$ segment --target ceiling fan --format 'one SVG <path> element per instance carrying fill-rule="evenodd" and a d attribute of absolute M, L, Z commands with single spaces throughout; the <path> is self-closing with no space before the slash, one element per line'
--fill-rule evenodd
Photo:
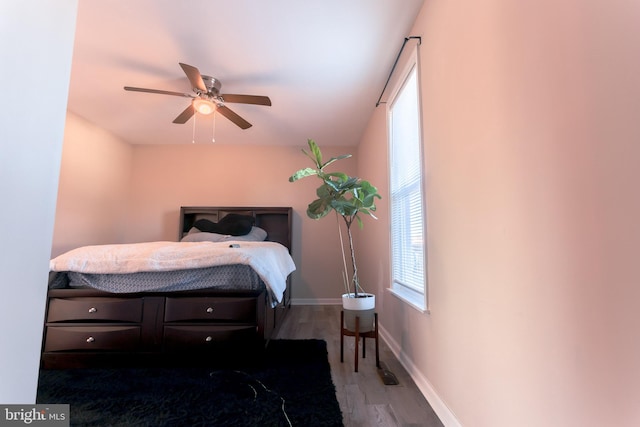
<path fill-rule="evenodd" d="M 125 86 L 124 90 L 184 97 L 191 98 L 192 100 L 191 104 L 173 120 L 173 123 L 180 124 L 184 124 L 197 112 L 204 114 L 210 114 L 217 111 L 242 129 L 246 129 L 252 126 L 249 122 L 227 107 L 224 103 L 238 103 L 271 106 L 271 102 L 270 98 L 266 96 L 234 94 L 220 94 L 221 82 L 213 77 L 202 75 L 196 67 L 183 63 L 179 63 L 190 82 L 194 93 L 185 93 L 162 90 Z"/>

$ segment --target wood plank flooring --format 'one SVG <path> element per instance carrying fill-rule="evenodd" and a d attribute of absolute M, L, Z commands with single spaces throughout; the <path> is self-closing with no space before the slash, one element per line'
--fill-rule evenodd
<path fill-rule="evenodd" d="M 380 360 L 398 379 L 399 385 L 385 385 L 379 375 L 375 363 L 375 348 L 373 339 L 367 339 L 366 359 L 359 358 L 359 372 L 354 372 L 354 337 L 345 337 L 344 363 L 340 363 L 340 316 L 341 306 L 313 306 L 293 305 L 276 338 L 285 339 L 324 339 L 327 343 L 329 360 L 331 367 L 333 381 L 336 387 L 336 393 L 342 412 L 345 427 L 397 426 L 408 427 L 438 427 L 443 425 L 411 378 L 386 345 L 380 338 Z"/>

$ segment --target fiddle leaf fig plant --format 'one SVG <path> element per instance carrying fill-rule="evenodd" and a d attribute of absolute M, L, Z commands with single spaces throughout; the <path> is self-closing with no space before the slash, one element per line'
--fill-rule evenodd
<path fill-rule="evenodd" d="M 320 179 L 321 183 L 316 190 L 316 199 L 309 204 L 307 210 L 307 217 L 317 220 L 325 217 L 333 210 L 338 220 L 338 230 L 340 234 L 341 248 L 343 261 L 345 289 L 347 294 L 357 298 L 364 291 L 360 285 L 351 228 L 355 221 L 361 229 L 363 225 L 361 215 L 366 215 L 376 219 L 374 213 L 376 209 L 375 200 L 381 198 L 376 187 L 365 180 L 350 176 L 342 172 L 327 172 L 326 167 L 338 161 L 351 157 L 351 154 L 340 155 L 324 161 L 320 148 L 313 139 L 308 139 L 309 151 L 302 149 L 303 153 L 313 161 L 313 167 L 302 168 L 289 177 L 289 181 L 294 182 L 300 179 L 314 176 Z M 345 247 L 342 237 L 342 228 L 340 218 L 346 230 L 351 268 L 351 277 L 347 279 L 348 275 Z"/>

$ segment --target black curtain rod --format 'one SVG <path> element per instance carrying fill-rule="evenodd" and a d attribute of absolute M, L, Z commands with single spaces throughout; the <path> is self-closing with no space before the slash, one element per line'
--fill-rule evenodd
<path fill-rule="evenodd" d="M 418 39 L 418 44 L 421 44 L 421 36 L 408 36 L 410 37 L 405 37 L 402 45 L 393 65 L 384 87 L 376 104 L 376 108 L 380 105 L 383 94 L 384 94 L 395 69 L 407 42 L 412 39 Z"/>

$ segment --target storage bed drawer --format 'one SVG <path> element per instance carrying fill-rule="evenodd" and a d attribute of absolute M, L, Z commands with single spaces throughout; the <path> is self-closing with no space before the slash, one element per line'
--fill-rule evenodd
<path fill-rule="evenodd" d="M 196 349 L 202 349 L 213 348 L 222 342 L 239 341 L 247 341 L 256 337 L 256 326 L 227 326 L 223 325 L 219 326 L 195 326 L 165 326 L 164 331 L 164 341 L 165 349 L 171 351 L 184 351 L 185 347 Z"/>
<path fill-rule="evenodd" d="M 130 351 L 138 349 L 140 339 L 140 326 L 101 326 L 81 327 L 53 326 L 47 328 L 45 346 L 44 351 L 48 352 L 57 351 Z"/>
<path fill-rule="evenodd" d="M 254 323 L 256 316 L 256 298 L 218 298 L 212 297 L 176 298 L 166 297 L 165 316 L 165 322 L 194 321 L 224 321 L 247 322 Z"/>
<path fill-rule="evenodd" d="M 53 298 L 50 300 L 47 321 L 52 322 L 79 321 L 107 321 L 130 322 L 140 322 L 142 317 L 142 310 L 143 302 L 142 298 Z"/>

